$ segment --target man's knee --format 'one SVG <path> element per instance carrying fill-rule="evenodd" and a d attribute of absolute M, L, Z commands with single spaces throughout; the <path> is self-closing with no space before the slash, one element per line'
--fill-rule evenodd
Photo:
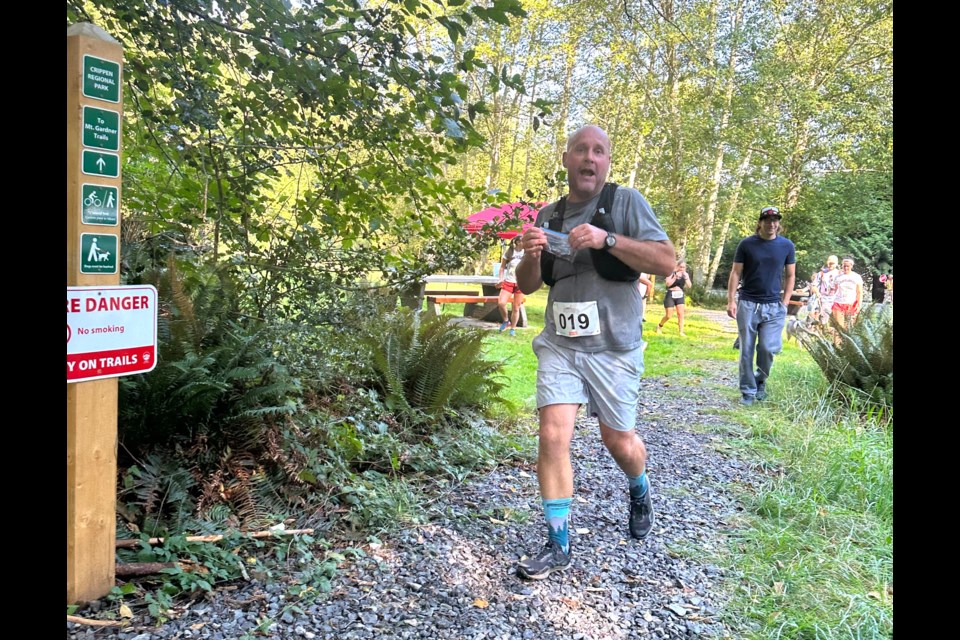
<path fill-rule="evenodd" d="M 757 354 L 758 358 L 770 357 L 779 354 L 783 347 L 771 344 L 767 344 L 760 342 L 757 346 Z"/>
<path fill-rule="evenodd" d="M 623 431 L 619 431 L 609 427 L 604 426 L 601 430 L 602 440 L 605 446 L 615 457 L 621 455 L 630 455 L 638 452 L 642 455 L 645 455 L 645 446 L 637 434 L 635 430 Z"/>
<path fill-rule="evenodd" d="M 557 427 L 553 428 L 541 426 L 538 439 L 539 445 L 539 450 L 542 455 L 561 455 L 565 452 L 569 451 L 572 438 L 570 433 L 565 429 Z"/>
<path fill-rule="evenodd" d="M 557 444 L 568 446 L 573 436 L 575 416 L 577 405 L 561 406 L 547 406 L 540 410 L 539 433 L 540 446 Z"/>

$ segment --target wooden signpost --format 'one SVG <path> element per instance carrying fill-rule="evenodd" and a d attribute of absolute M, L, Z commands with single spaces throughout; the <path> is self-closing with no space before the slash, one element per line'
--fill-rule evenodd
<path fill-rule="evenodd" d="M 67 28 L 67 288 L 81 286 L 114 287 L 119 286 L 120 235 L 122 84 L 123 49 L 107 32 L 87 22 Z M 112 377 L 67 383 L 67 604 L 98 599 L 113 589 L 115 577 L 115 512 L 116 504 L 118 380 Z M 68 346 L 71 340 L 70 301 L 68 292 Z"/>

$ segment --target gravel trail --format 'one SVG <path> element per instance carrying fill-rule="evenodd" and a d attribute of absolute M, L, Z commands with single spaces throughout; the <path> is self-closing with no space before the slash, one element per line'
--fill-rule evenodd
<path fill-rule="evenodd" d="M 338 570 L 331 592 L 310 606 L 292 607 L 283 583 L 242 582 L 196 601 L 177 618 L 158 628 L 134 624 L 121 630 L 67 623 L 67 640 L 117 639 L 136 640 L 275 638 L 518 640 L 522 639 L 611 640 L 629 639 L 736 638 L 743 634 L 726 626 L 719 616 L 725 602 L 722 569 L 690 560 L 692 550 L 721 551 L 730 516 L 739 510 L 731 486 L 758 484 L 758 473 L 748 464 L 723 454 L 724 419 L 720 412 L 733 406 L 735 395 L 717 390 L 735 385 L 735 364 L 725 364 L 682 387 L 666 378 L 644 378 L 638 428 L 647 445 L 656 522 L 646 541 L 633 541 L 627 531 L 627 480 L 602 445 L 595 419 L 579 416 L 572 446 L 576 488 L 571 523 L 574 560 L 569 568 L 542 581 L 524 582 L 512 573 L 522 554 L 536 552 L 546 538 L 534 467 L 525 466 L 502 467 L 474 479 L 435 503 L 432 521 L 373 544 L 359 545 L 367 556 L 348 559 Z M 732 322 L 723 315 L 700 310 L 733 336 Z"/>

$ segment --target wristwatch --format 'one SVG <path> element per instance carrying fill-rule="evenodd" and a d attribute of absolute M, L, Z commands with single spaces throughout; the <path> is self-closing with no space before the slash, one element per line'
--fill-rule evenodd
<path fill-rule="evenodd" d="M 605 239 L 604 250 L 608 250 L 616 246 L 616 238 L 614 234 L 608 232 L 608 233 Z"/>

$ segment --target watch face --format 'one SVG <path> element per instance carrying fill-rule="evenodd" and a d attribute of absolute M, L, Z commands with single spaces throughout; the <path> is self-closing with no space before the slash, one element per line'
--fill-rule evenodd
<path fill-rule="evenodd" d="M 611 247 L 615 246 L 616 242 L 616 237 L 612 234 L 608 234 L 605 239 L 605 242 L 607 247 Z"/>

